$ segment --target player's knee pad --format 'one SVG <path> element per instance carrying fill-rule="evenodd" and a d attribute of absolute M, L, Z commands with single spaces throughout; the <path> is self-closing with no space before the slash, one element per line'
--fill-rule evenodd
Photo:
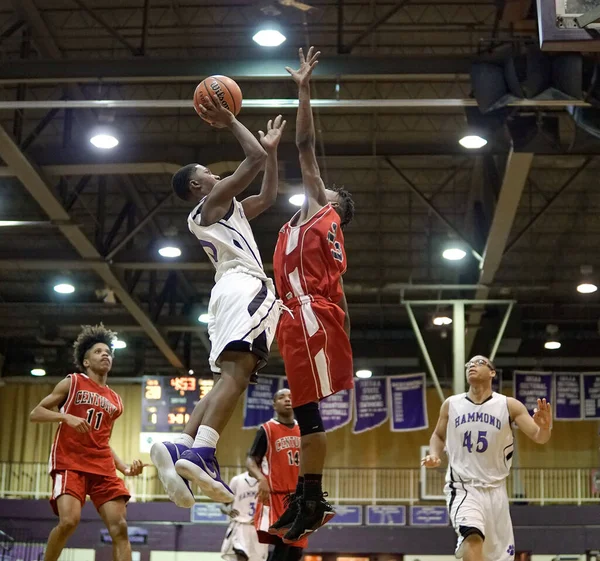
<path fill-rule="evenodd" d="M 317 402 L 311 402 L 294 408 L 294 412 L 300 429 L 301 436 L 304 436 L 325 431 Z"/>

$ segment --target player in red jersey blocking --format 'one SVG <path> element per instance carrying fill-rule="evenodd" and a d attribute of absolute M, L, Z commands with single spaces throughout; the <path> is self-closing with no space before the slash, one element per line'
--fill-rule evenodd
<path fill-rule="evenodd" d="M 59 517 L 59 524 L 51 531 L 44 555 L 44 561 L 57 561 L 69 537 L 73 534 L 80 520 L 82 506 L 89 495 L 106 526 L 113 540 L 113 561 L 131 561 L 132 557 L 126 522 L 126 505 L 130 495 L 123 481 L 115 474 L 115 468 L 128 477 L 139 475 L 145 465 L 139 460 L 134 460 L 130 466 L 121 461 L 109 444 L 114 422 L 123 412 L 122 400 L 106 383 L 113 361 L 112 343 L 116 334 L 100 325 L 85 326 L 74 343 L 74 354 L 75 364 L 82 373 L 73 373 L 57 384 L 51 394 L 45 397 L 31 412 L 30 421 L 43 423 L 54 422 L 59 423 L 51 451 L 49 467 L 53 482 L 53 489 L 50 502 L 53 510 Z"/>
<path fill-rule="evenodd" d="M 255 518 L 254 522 L 260 543 L 271 544 L 275 546 L 269 555 L 268 561 L 298 561 L 302 558 L 303 550 L 309 544 L 306 537 L 290 544 L 284 544 L 279 536 L 268 534 L 269 527 L 285 512 L 288 497 L 292 496 L 297 485 L 299 469 L 300 441 L 300 430 L 294 418 L 291 393 L 289 389 L 281 389 L 273 395 L 274 417 L 262 425 L 257 432 L 254 442 L 248 454 L 247 463 L 248 472 L 259 481 Z"/>
<path fill-rule="evenodd" d="M 294 410 L 301 434 L 300 474 L 295 498 L 281 517 L 270 529 L 271 533 L 282 535 L 285 543 L 291 543 L 316 530 L 334 516 L 333 508 L 325 501 L 321 486 L 327 441 L 317 402 L 328 396 L 353 387 L 352 353 L 349 339 L 350 323 L 341 275 L 347 270 L 342 228 L 350 222 L 354 213 L 354 203 L 347 191 L 326 189 L 321 178 L 315 152 L 315 133 L 310 101 L 310 76 L 320 54 L 311 47 L 306 58 L 300 48 L 300 69 L 286 68 L 299 87 L 299 106 L 296 125 L 296 138 L 304 188 L 305 200 L 300 210 L 280 231 L 273 259 L 275 283 L 280 297 L 291 312 L 281 316 L 276 335 L 294 401 Z"/>

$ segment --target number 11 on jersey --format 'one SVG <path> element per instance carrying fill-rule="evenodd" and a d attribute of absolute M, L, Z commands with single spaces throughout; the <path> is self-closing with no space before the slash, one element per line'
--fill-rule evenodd
<path fill-rule="evenodd" d="M 94 430 L 98 430 L 100 426 L 102 420 L 103 414 L 104 413 L 100 411 L 96 413 L 96 418 L 94 426 L 93 425 Z M 91 408 L 87 410 L 87 415 L 86 419 L 88 423 L 88 424 L 92 425 L 92 421 L 94 416 L 95 409 Z"/>

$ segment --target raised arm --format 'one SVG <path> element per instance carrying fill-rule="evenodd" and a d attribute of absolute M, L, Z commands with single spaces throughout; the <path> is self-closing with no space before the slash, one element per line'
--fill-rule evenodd
<path fill-rule="evenodd" d="M 241 145 L 246 157 L 231 176 L 217 182 L 211 192 L 206 198 L 201 213 L 201 226 L 208 226 L 217 222 L 224 216 L 231 205 L 232 199 L 245 190 L 264 166 L 267 155 L 261 145 L 251 132 L 236 119 L 234 115 L 220 104 L 218 98 L 213 94 L 210 99 L 204 97 L 204 103 L 199 107 L 204 119 L 208 121 L 215 126 L 222 128 L 229 128 Z"/>
<path fill-rule="evenodd" d="M 449 414 L 449 402 L 448 399 L 442 404 L 440 411 L 439 418 L 433 433 L 430 439 L 429 448 L 429 454 L 421 460 L 421 465 L 430 468 L 438 467 L 441 463 L 441 458 L 444 450 Z"/>
<path fill-rule="evenodd" d="M 286 122 L 279 114 L 274 121 L 269 120 L 267 126 L 267 134 L 259 130 L 260 143 L 267 153 L 267 157 L 263 179 L 260 194 L 248 197 L 241 202 L 246 217 L 249 221 L 256 217 L 269 208 L 275 203 L 277 196 L 279 178 L 278 173 L 277 150 Z"/>
<path fill-rule="evenodd" d="M 30 412 L 30 421 L 36 423 L 64 422 L 78 432 L 83 433 L 91 431 L 91 427 L 86 419 L 63 413 L 57 409 L 66 402 L 69 393 L 71 381 L 70 378 L 65 378 L 56 385 L 51 394 L 42 399 L 38 405 Z"/>
<path fill-rule="evenodd" d="M 319 52 L 314 53 L 314 47 L 310 47 L 306 58 L 302 49 L 299 49 L 300 68 L 296 70 L 286 67 L 291 76 L 298 86 L 299 94 L 299 104 L 296 123 L 296 144 L 299 151 L 299 157 L 305 196 L 304 210 L 308 209 L 312 205 L 324 206 L 327 202 L 325 191 L 325 186 L 321 178 L 315 151 L 316 137 L 310 99 L 310 79 L 313 69 L 318 63 Z"/>
<path fill-rule="evenodd" d="M 550 439 L 551 433 L 552 418 L 551 405 L 544 400 L 537 399 L 538 406 L 534 411 L 533 418 L 529 413 L 526 407 L 519 401 L 514 398 L 507 397 L 509 413 L 511 418 L 517 425 L 519 429 L 533 441 L 539 444 L 545 444 Z"/>

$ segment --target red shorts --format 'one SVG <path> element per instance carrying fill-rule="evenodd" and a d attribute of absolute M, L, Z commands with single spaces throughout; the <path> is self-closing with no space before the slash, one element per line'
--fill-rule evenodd
<path fill-rule="evenodd" d="M 51 506 L 54 512 L 58 515 L 57 500 L 61 495 L 68 494 L 78 499 L 83 507 L 87 496 L 88 494 L 97 510 L 104 504 L 109 501 L 119 498 L 124 498 L 126 502 L 130 499 L 130 494 L 122 479 L 114 475 L 101 475 L 69 470 L 60 470 L 52 472 L 53 486 L 52 495 L 50 501 Z"/>
<path fill-rule="evenodd" d="M 345 312 L 338 306 L 323 298 L 310 299 L 302 296 L 306 303 L 290 306 L 293 316 L 285 310 L 282 314 L 277 329 L 277 340 L 280 352 L 283 358 L 294 407 L 300 406 L 311 402 L 317 402 L 328 396 L 354 387 L 352 352 L 349 339 L 344 330 Z"/>
<path fill-rule="evenodd" d="M 259 542 L 265 544 L 273 544 L 278 542 L 278 538 L 268 533 L 268 528 L 277 521 L 286 509 L 284 500 L 288 493 L 271 493 L 268 506 L 258 501 L 256 504 L 256 511 L 254 520 L 254 524 L 257 532 Z M 305 537 L 300 540 L 291 544 L 293 547 L 306 548 L 308 544 L 308 538 Z"/>

